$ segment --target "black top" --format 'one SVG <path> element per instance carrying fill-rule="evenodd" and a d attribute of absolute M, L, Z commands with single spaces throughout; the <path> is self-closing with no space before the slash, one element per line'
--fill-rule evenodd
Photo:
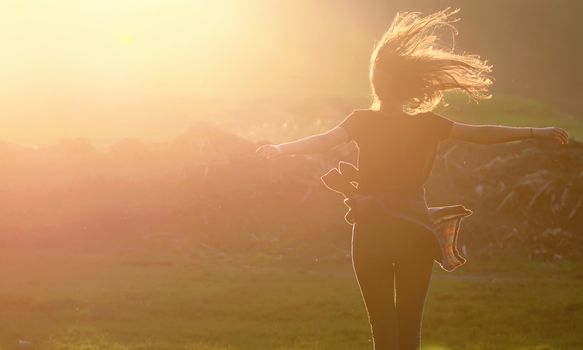
<path fill-rule="evenodd" d="M 339 124 L 357 144 L 359 149 L 358 164 L 360 179 L 358 192 L 368 194 L 380 194 L 392 191 L 415 191 L 424 190 L 424 186 L 433 166 L 438 143 L 447 137 L 454 122 L 447 118 L 432 112 L 410 115 L 403 113 L 387 115 L 371 110 L 355 110 Z"/>

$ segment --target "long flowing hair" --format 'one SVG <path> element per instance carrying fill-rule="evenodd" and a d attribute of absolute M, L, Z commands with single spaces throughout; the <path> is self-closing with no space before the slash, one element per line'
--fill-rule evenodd
<path fill-rule="evenodd" d="M 442 101 L 444 92 L 451 90 L 461 90 L 475 101 L 490 98 L 489 89 L 494 79 L 488 75 L 493 67 L 476 55 L 463 52 L 459 53 L 454 52 L 454 39 L 458 32 L 453 24 L 460 19 L 452 18 L 459 10 L 446 9 L 424 16 L 417 12 L 406 12 L 398 13 L 389 28 L 375 47 L 371 58 L 370 77 L 373 99 L 372 109 L 378 110 L 382 106 L 399 108 L 409 114 L 414 114 L 430 111 Z M 442 30 L 450 31 L 453 43 L 446 45 L 438 36 Z"/>

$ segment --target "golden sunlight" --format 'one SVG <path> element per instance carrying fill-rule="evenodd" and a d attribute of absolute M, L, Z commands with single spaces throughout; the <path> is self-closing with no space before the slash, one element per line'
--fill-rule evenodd
<path fill-rule="evenodd" d="M 0 282 L 0 349 L 200 349 L 204 350 L 263 349 L 290 350 L 347 349 L 583 349 L 583 156 L 583 103 L 577 71 L 583 47 L 575 30 L 583 2 L 537 0 L 495 1 L 460 0 L 453 9 L 436 0 L 0 0 Z M 453 50 L 450 29 L 460 29 Z"/>
<path fill-rule="evenodd" d="M 5 1 L 0 3 L 0 41 L 4 47 L 0 70 L 0 101 L 2 116 L 0 123 L 0 139 L 29 144 L 53 142 L 60 137 L 88 137 L 97 142 L 127 136 L 150 137 L 168 137 L 182 131 L 189 124 L 184 122 L 185 116 L 197 116 L 203 105 L 196 99 L 215 98 L 243 98 L 287 94 L 294 90 L 294 95 L 331 94 L 366 90 L 366 60 L 373 39 L 363 40 L 365 28 L 347 20 L 345 8 L 319 2 L 271 2 L 263 0 L 239 1 L 233 0 L 197 1 L 75 0 Z M 322 13 L 335 11 L 325 27 L 319 26 Z M 350 37 L 336 37 L 332 33 L 350 28 Z M 353 51 L 359 52 L 362 65 L 355 69 Z M 356 83 L 348 79 L 350 75 L 362 77 Z M 160 120 L 166 123 L 164 128 L 157 127 Z M 340 71 L 347 79 L 337 79 Z"/>

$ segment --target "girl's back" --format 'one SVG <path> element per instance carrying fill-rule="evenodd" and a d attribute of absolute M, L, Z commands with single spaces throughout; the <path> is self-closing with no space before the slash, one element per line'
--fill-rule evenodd
<path fill-rule="evenodd" d="M 356 110 L 340 123 L 351 139 L 357 142 L 359 149 L 359 156 L 358 165 L 360 172 L 359 193 L 380 193 L 390 190 L 421 190 L 432 168 L 438 143 L 447 137 L 454 122 L 449 119 L 432 112 L 423 113 L 412 116 L 401 112 L 385 113 L 368 110 Z"/>

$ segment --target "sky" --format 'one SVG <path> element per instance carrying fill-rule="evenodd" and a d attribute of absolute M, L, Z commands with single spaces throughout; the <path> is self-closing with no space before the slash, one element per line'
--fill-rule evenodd
<path fill-rule="evenodd" d="M 374 40 L 362 41 L 371 28 L 354 24 L 362 19 L 350 12 L 350 2 L 315 1 L 219 0 L 170 1 L 166 0 L 110 0 L 12 1 L 0 1 L 0 43 L 2 47 L 0 71 L 0 140 L 28 143 L 48 142 L 57 137 L 91 136 L 91 130 L 127 123 L 144 123 L 146 119 L 159 120 L 150 124 L 154 129 L 166 115 L 196 113 L 196 101 L 212 98 L 247 98 L 293 94 L 297 96 L 318 94 L 335 95 L 366 93 L 366 63 Z M 357 82 L 346 77 L 363 75 Z M 361 65 L 353 65 L 355 59 L 361 61 Z"/>
<path fill-rule="evenodd" d="M 0 141 L 34 145 L 51 143 L 60 138 L 86 137 L 97 142 L 125 137 L 164 138 L 175 136 L 196 119 L 213 118 L 214 110 L 225 110 L 228 105 L 272 97 L 315 98 L 322 96 L 368 97 L 368 61 L 374 44 L 390 23 L 397 10 L 435 10 L 443 8 L 451 2 L 442 0 L 390 1 L 376 0 L 82 0 L 1 0 L 0 8 Z M 558 12 L 566 0 L 552 6 L 549 2 L 518 0 L 511 3 L 497 0 L 490 6 L 484 2 L 453 1 L 462 7 L 461 38 L 465 47 L 493 58 L 498 86 L 518 85 L 518 91 L 546 97 L 549 91 L 557 91 L 556 96 L 567 96 L 561 89 L 568 82 L 567 94 L 579 88 L 580 75 L 571 68 L 579 59 L 581 50 L 565 55 L 579 36 L 570 26 L 571 21 L 564 19 L 571 11 Z M 560 41 L 552 30 L 561 27 L 560 32 L 569 35 Z M 529 78 L 535 70 L 544 83 Z M 582 101 L 576 94 L 564 100 Z M 543 51 L 532 55 L 539 47 Z"/>

